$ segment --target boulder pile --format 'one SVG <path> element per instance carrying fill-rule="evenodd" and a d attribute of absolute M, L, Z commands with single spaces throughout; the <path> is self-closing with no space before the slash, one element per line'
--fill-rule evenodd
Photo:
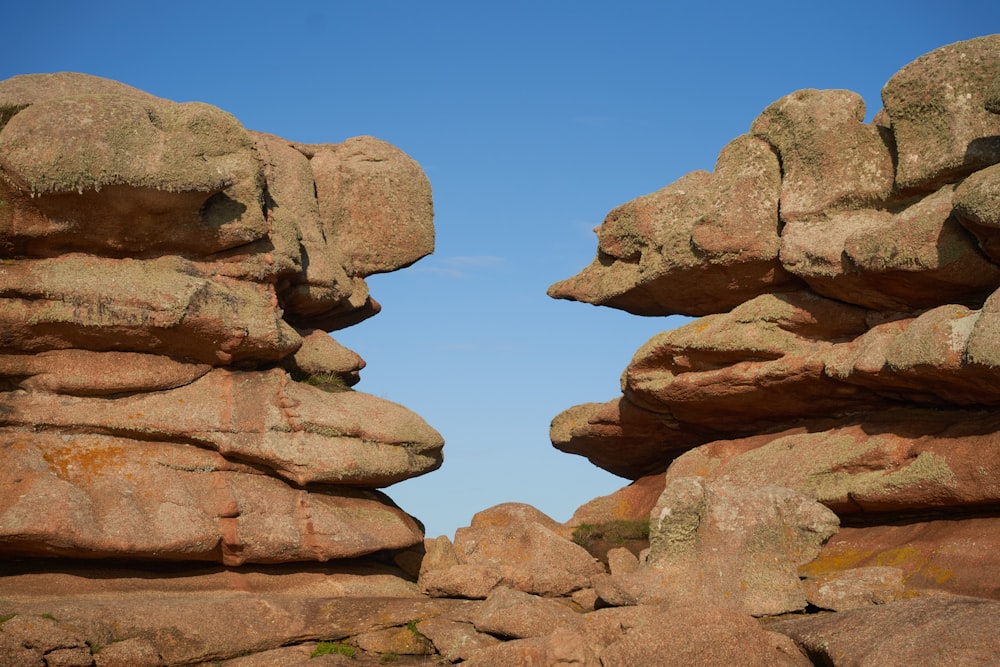
<path fill-rule="evenodd" d="M 425 539 L 422 527 L 379 489 L 440 466 L 442 442 L 435 430 L 401 406 L 351 390 L 364 363 L 327 334 L 378 312 L 363 278 L 409 265 L 433 249 L 430 188 L 417 163 L 384 142 L 365 137 L 330 145 L 302 145 L 247 130 L 213 106 L 171 103 L 114 82 L 73 74 L 21 76 L 0 85 L 0 664 L 93 666 L 401 664 L 536 665 L 979 665 L 1000 663 L 1000 73 L 1000 34 L 943 47 L 906 66 L 884 86 L 882 109 L 867 123 L 863 100 L 849 91 L 800 90 L 773 103 L 721 152 L 714 172 L 696 172 L 612 211 L 600 227 L 594 264 L 550 288 L 550 295 L 653 316 L 683 314 L 698 319 L 646 342 L 625 370 L 617 399 L 571 407 L 552 421 L 553 445 L 634 482 L 583 506 L 565 525 L 518 502 L 483 510 L 453 536 Z"/>

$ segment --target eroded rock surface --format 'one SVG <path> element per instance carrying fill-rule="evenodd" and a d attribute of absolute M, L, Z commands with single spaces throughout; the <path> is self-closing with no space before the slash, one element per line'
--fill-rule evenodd
<path fill-rule="evenodd" d="M 1000 34 L 945 46 L 905 66 L 883 88 L 883 108 L 866 124 L 864 101 L 847 90 L 800 90 L 772 103 L 720 156 L 714 172 L 693 172 L 670 186 L 614 209 L 599 229 L 597 258 L 579 274 L 550 287 L 550 296 L 619 308 L 639 315 L 687 315 L 699 318 L 654 337 L 637 351 L 622 376 L 620 398 L 570 407 L 552 421 L 552 444 L 636 483 L 585 507 L 592 513 L 632 498 L 630 513 L 651 512 L 651 549 L 638 563 L 594 579 L 598 600 L 614 605 L 701 600 L 761 615 L 811 603 L 817 608 L 847 610 L 834 635 L 792 633 L 811 658 L 826 664 L 893 664 L 911 659 L 903 638 L 915 634 L 913 661 L 955 652 L 957 664 L 998 661 L 1000 654 L 991 643 L 967 650 L 955 644 L 934 645 L 953 607 L 928 601 L 928 621 L 853 636 L 849 619 L 891 618 L 920 606 L 908 598 L 949 593 L 1000 600 L 996 525 L 1000 518 L 1000 396 L 1000 205 L 1000 124 L 994 84 L 1000 64 Z M 783 574 L 787 587 L 754 593 L 754 583 L 777 581 L 770 575 L 728 579 L 724 575 L 778 562 L 773 551 L 809 522 L 778 520 L 789 531 L 782 537 L 753 527 L 763 513 L 754 500 L 774 487 L 815 503 L 835 517 L 830 529 Z M 656 503 L 632 487 L 653 487 L 652 479 L 662 479 L 665 490 Z M 711 535 L 735 524 L 749 539 L 713 540 Z M 877 632 L 900 635 L 900 642 L 876 641 Z M 709 572 L 718 589 L 704 585 Z"/>
<path fill-rule="evenodd" d="M 864 102 L 848 91 L 800 91 L 775 102 L 721 153 L 714 173 L 700 172 L 613 211 L 599 233 L 598 259 L 580 275 L 554 286 L 551 294 L 651 315 L 683 313 L 702 318 L 644 344 L 622 377 L 622 397 L 572 408 L 553 420 L 552 443 L 635 482 L 583 506 L 566 525 L 518 502 L 486 509 L 454 537 L 422 540 L 422 527 L 378 489 L 440 465 L 440 436 L 407 409 L 350 390 L 365 363 L 326 334 L 377 313 L 363 277 L 408 265 L 433 248 L 429 189 L 418 166 L 391 146 L 367 137 L 319 147 L 246 131 L 229 115 L 201 104 L 176 105 L 115 83 L 78 75 L 19 77 L 0 84 L 0 448 L 0 664 L 163 665 L 438 664 L 442 659 L 472 665 L 847 665 L 996 663 L 1000 487 L 997 482 L 1000 277 L 998 35 L 945 47 L 906 66 L 884 89 L 884 109 L 866 124 Z"/>
<path fill-rule="evenodd" d="M 418 165 L 399 150 L 370 136 L 310 147 L 248 130 L 223 110 L 199 103 L 176 104 L 111 81 L 80 74 L 18 76 L 0 83 L 0 489 L 0 557 L 132 558 L 222 562 L 228 565 L 343 559 L 420 544 L 423 528 L 378 489 L 439 467 L 443 439 L 417 415 L 388 401 L 350 390 L 365 362 L 326 334 L 378 312 L 362 278 L 403 267 L 434 250 L 430 186 Z"/>

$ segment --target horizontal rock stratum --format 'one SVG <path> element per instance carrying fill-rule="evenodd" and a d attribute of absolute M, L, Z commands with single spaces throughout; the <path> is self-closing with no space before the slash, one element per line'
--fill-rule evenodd
<path fill-rule="evenodd" d="M 810 564 L 794 559 L 802 575 L 848 587 L 855 599 L 882 599 L 857 587 L 871 567 L 897 567 L 908 596 L 934 591 L 1000 599 L 1000 169 L 1000 119 L 994 93 L 1000 65 L 1000 34 L 941 47 L 906 66 L 885 84 L 881 108 L 868 123 L 862 98 L 845 90 L 801 90 L 777 100 L 721 151 L 714 172 L 693 172 L 664 188 L 613 209 L 598 230 L 597 258 L 580 273 L 550 287 L 549 295 L 655 316 L 682 314 L 698 318 L 654 337 L 637 351 L 621 378 L 619 398 L 571 407 L 552 421 L 553 445 L 649 488 L 655 477 L 668 489 L 656 504 L 647 493 L 643 510 L 652 511 L 650 573 L 602 585 L 610 597 L 675 599 L 693 585 L 662 582 L 687 562 L 712 562 L 722 552 L 709 537 L 720 529 L 720 509 L 704 499 L 731 496 L 727 513 L 740 512 L 761 490 L 778 487 L 827 506 L 843 524 Z M 681 513 L 693 545 L 680 560 L 665 547 Z M 713 571 L 713 578 L 736 574 L 766 551 L 739 556 Z M 726 582 L 735 601 L 754 591 L 753 577 L 745 574 Z M 676 493 L 683 484 L 704 487 L 697 503 Z"/>
<path fill-rule="evenodd" d="M 393 146 L 372 137 L 356 137 L 337 144 L 306 145 L 247 130 L 231 115 L 210 105 L 167 101 L 115 82 L 80 74 L 22 75 L 0 83 L 0 490 L 0 557 L 142 558 L 238 564 L 340 559 L 412 546 L 422 541 L 423 528 L 378 489 L 440 467 L 443 441 L 436 431 L 406 408 L 351 389 L 364 362 L 326 334 L 379 312 L 363 278 L 407 266 L 434 250 L 431 187 L 417 163 Z"/>

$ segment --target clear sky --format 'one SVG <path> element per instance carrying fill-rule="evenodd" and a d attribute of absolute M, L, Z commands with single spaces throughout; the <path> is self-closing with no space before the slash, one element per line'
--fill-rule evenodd
<path fill-rule="evenodd" d="M 23 73 L 77 71 L 115 79 L 171 100 L 208 102 L 234 114 L 246 127 L 309 143 L 338 142 L 356 135 L 374 135 L 399 147 L 421 163 L 434 188 L 437 251 L 411 268 L 368 280 L 383 313 L 335 336 L 367 360 L 358 389 L 402 403 L 422 416 L 446 437 L 445 464 L 439 471 L 386 489 L 395 501 L 426 524 L 428 535 L 452 534 L 477 511 L 505 501 L 528 502 L 562 522 L 582 503 L 628 483 L 576 457 L 553 450 L 548 438 L 549 423 L 557 413 L 577 403 L 609 400 L 619 394 L 619 377 L 635 350 L 653 334 L 679 325 L 681 318 L 641 318 L 609 309 L 547 298 L 548 285 L 578 272 L 595 257 L 596 238 L 591 231 L 612 207 L 656 190 L 694 169 L 712 169 L 719 150 L 776 98 L 803 88 L 846 88 L 863 95 L 870 118 L 880 107 L 880 88 L 901 66 L 942 45 L 1000 31 L 1000 2 L 993 0 L 842 2 L 716 2 L 396 0 L 130 2 L 10 2 L 2 14 L 5 30 L 0 79 Z"/>

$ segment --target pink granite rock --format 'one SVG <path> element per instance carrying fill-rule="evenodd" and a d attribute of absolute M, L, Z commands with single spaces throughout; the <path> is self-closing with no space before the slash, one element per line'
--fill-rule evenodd
<path fill-rule="evenodd" d="M 565 532 L 558 523 L 533 508 L 519 504 L 505 504 L 479 513 L 472 526 L 461 528 L 455 533 L 454 550 L 458 565 L 449 564 L 446 559 L 440 566 L 421 572 L 420 584 L 430 595 L 484 598 L 495 588 L 503 586 L 527 593 L 548 596 L 561 596 L 588 587 L 590 576 L 604 572 L 604 567 L 582 547 L 555 531 Z"/>
<path fill-rule="evenodd" d="M 649 554 L 645 566 L 633 572 L 596 581 L 597 594 L 610 604 L 705 604 L 731 608 L 755 615 L 778 614 L 805 608 L 806 600 L 798 575 L 798 567 L 814 559 L 825 541 L 838 530 L 838 518 L 823 506 L 791 490 L 773 486 L 748 489 L 723 482 L 707 483 L 696 477 L 670 479 L 651 517 Z"/>
<path fill-rule="evenodd" d="M 781 217 L 786 223 L 808 218 L 822 212 L 881 203 L 887 199 L 893 187 L 893 162 L 889 147 L 876 126 L 864 124 L 865 104 L 859 95 L 846 90 L 802 90 L 786 96 L 767 107 L 751 126 L 751 134 L 768 142 L 778 153 L 782 169 L 780 205 Z"/>
<path fill-rule="evenodd" d="M 500 587 L 491 592 L 473 618 L 473 623 L 478 631 L 506 638 L 524 638 L 548 635 L 562 627 L 576 630 L 582 623 L 584 617 L 560 602 L 504 587 Z"/>
<path fill-rule="evenodd" d="M 891 567 L 863 567 L 803 581 L 809 603 L 819 608 L 839 611 L 892 602 L 903 597 L 905 590 L 902 569 Z"/>
<path fill-rule="evenodd" d="M 920 599 L 903 600 L 879 606 L 827 615 L 816 615 L 786 620 L 773 624 L 770 628 L 789 636 L 813 658 L 826 664 L 874 667 L 891 664 L 918 664 L 939 667 L 975 667 L 997 663 L 1000 659 L 1000 629 L 997 622 L 1000 602 L 963 597 L 943 596 Z"/>
<path fill-rule="evenodd" d="M 883 103 L 890 121 L 898 152 L 896 183 L 898 188 L 926 188 L 947 178 L 956 179 L 1000 161 L 1000 119 L 985 108 L 986 93 L 1000 64 L 1000 35 L 990 35 L 945 46 L 923 56 L 904 67 L 887 82 L 882 93 Z"/>
<path fill-rule="evenodd" d="M 550 434 L 554 446 L 629 478 L 662 474 L 667 486 L 696 476 L 704 485 L 727 484 L 748 504 L 761 488 L 777 485 L 818 501 L 841 516 L 848 532 L 825 546 L 816 565 L 800 563 L 811 576 L 833 576 L 861 566 L 900 567 L 907 592 L 930 590 L 999 597 L 991 572 L 993 541 L 988 533 L 1000 502 L 993 452 L 1000 432 L 995 413 L 1000 365 L 1000 257 L 995 193 L 1000 155 L 994 84 L 999 39 L 994 35 L 943 47 L 903 68 L 884 88 L 884 108 L 866 125 L 863 100 L 848 91 L 800 90 L 773 103 L 753 122 L 749 138 L 768 145 L 779 159 L 778 261 L 790 277 L 749 294 L 738 279 L 720 288 L 723 265 L 708 251 L 691 261 L 702 222 L 716 219 L 720 200 L 715 189 L 722 161 L 714 174 L 695 172 L 661 190 L 615 209 L 599 231 L 598 262 L 552 288 L 553 295 L 654 315 L 688 312 L 701 318 L 654 337 L 637 351 L 621 379 L 621 398 L 571 407 L 555 418 Z M 595 577 L 594 588 L 603 601 L 617 605 L 677 598 L 678 580 L 698 581 L 704 569 L 694 562 L 664 576 L 647 567 L 627 575 Z M 725 268 L 734 276 L 758 262 L 761 203 L 775 191 L 767 185 L 752 199 L 729 190 L 731 206 L 749 205 L 747 219 L 732 218 L 731 239 L 749 252 Z M 752 173 L 762 165 L 747 152 L 727 150 L 727 169 Z M 735 564 L 782 542 L 778 537 L 754 546 Z M 782 599 L 781 591 L 757 598 L 761 609 Z M 697 288 L 683 280 L 703 272 Z M 708 305 L 685 309 L 696 298 Z"/>
<path fill-rule="evenodd" d="M 758 667 L 807 667 L 813 663 L 784 635 L 764 630 L 752 617 L 726 608 L 682 606 L 649 614 L 635 627 L 630 629 L 622 638 L 606 647 L 601 653 L 601 664 L 607 667 L 630 667 L 634 665 L 667 666 L 677 665 L 713 667 L 718 665 L 735 664 Z"/>
<path fill-rule="evenodd" d="M 764 141 L 746 135 L 731 142 L 720 153 L 714 173 L 693 172 L 662 189 L 612 210 L 598 230 L 598 257 L 578 275 L 549 287 L 549 296 L 611 306 L 641 315 L 676 314 L 702 315 L 732 307 L 759 294 L 796 282 L 782 269 L 778 260 L 779 239 L 778 196 L 781 175 L 777 158 Z"/>
<path fill-rule="evenodd" d="M 748 487 L 781 485 L 815 499 L 843 516 L 896 512 L 915 509 L 987 506 L 1000 502 L 1000 438 L 995 434 L 1000 427 L 1000 417 L 990 412 L 893 409 L 859 420 L 817 421 L 808 426 L 753 439 L 716 441 L 695 449 L 677 459 L 666 476 L 668 480 L 692 475 Z"/>
<path fill-rule="evenodd" d="M 546 667 L 555 666 L 602 667 L 601 661 L 579 633 L 566 629 L 560 629 L 546 636 L 515 640 L 488 647 L 474 653 L 462 664 L 471 667 Z"/>
<path fill-rule="evenodd" d="M 86 74 L 21 75 L 0 83 L 0 255 L 0 480 L 0 557 L 55 556 L 223 561 L 227 565 L 350 558 L 422 543 L 422 527 L 377 489 L 438 468 L 441 463 L 441 435 L 404 407 L 348 389 L 365 363 L 325 333 L 378 312 L 362 277 L 409 265 L 434 249 L 430 184 L 414 160 L 384 142 L 368 137 L 308 147 L 247 130 L 225 111 L 200 103 L 179 104 Z"/>

